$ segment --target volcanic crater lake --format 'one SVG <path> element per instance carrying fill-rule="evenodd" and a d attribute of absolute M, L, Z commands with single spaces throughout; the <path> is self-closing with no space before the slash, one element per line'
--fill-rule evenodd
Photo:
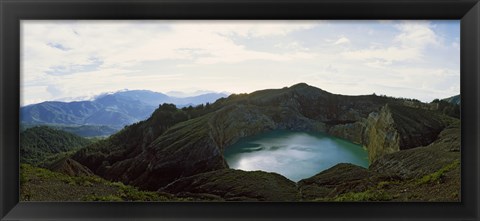
<path fill-rule="evenodd" d="M 296 181 L 310 177 L 339 163 L 350 163 L 367 168 L 369 164 L 367 151 L 359 145 L 350 142 L 346 140 L 320 133 L 301 132 L 280 130 L 276 130 L 254 136 L 242 138 L 236 143 L 225 149 L 224 156 L 230 168 L 248 171 L 262 170 L 262 171 L 279 173 L 291 180 Z"/>

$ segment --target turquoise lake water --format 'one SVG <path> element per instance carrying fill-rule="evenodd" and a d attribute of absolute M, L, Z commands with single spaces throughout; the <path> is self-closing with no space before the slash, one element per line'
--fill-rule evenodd
<path fill-rule="evenodd" d="M 279 130 L 244 138 L 226 149 L 224 155 L 230 168 L 252 171 L 259 170 L 278 173 L 286 177 L 291 180 L 296 181 L 310 177 L 339 163 L 350 163 L 364 167 L 368 167 L 368 153 L 361 146 L 339 138 L 319 133 L 299 132 Z"/>

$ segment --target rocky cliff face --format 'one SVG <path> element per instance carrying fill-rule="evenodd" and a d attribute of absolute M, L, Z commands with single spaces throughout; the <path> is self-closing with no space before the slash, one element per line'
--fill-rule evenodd
<path fill-rule="evenodd" d="M 370 114 L 367 120 L 364 136 L 364 143 L 367 148 L 370 162 L 372 162 L 380 156 L 387 154 L 396 152 L 400 150 L 400 134 L 396 129 L 394 120 L 392 116 L 392 113 L 388 107 L 389 106 L 384 106 L 379 113 L 374 112 Z"/>
<path fill-rule="evenodd" d="M 288 106 L 279 108 L 275 107 L 268 107 L 252 105 L 230 105 L 214 113 L 208 120 L 209 132 L 209 136 L 215 143 L 217 148 L 223 151 L 228 146 L 233 144 L 243 137 L 255 135 L 264 132 L 280 129 L 304 131 L 325 131 L 325 124 L 305 117 L 293 108 Z"/>
<path fill-rule="evenodd" d="M 384 176 L 399 177 L 403 179 L 414 178 L 418 178 L 438 170 L 455 160 L 460 160 L 461 137 L 460 136 L 460 120 L 455 120 L 439 133 L 436 139 L 431 143 L 427 145 L 400 151 L 393 154 L 387 154 L 378 158 L 370 167 L 371 170 L 384 175 Z"/>
<path fill-rule="evenodd" d="M 339 164 L 314 176 L 298 182 L 298 188 L 304 200 L 333 201 L 403 201 L 407 200 L 430 201 L 460 201 L 460 149 L 461 145 L 460 134 L 460 120 L 455 120 L 440 132 L 434 141 L 428 145 L 397 151 L 379 156 L 368 169 L 363 168 L 350 164 Z"/>
<path fill-rule="evenodd" d="M 351 141 L 363 145 L 368 149 L 370 162 L 374 162 L 379 157 L 384 155 L 402 150 L 416 147 L 426 145 L 434 141 L 438 135 L 453 119 L 433 111 L 394 104 L 385 104 L 379 111 L 370 113 L 367 118 L 363 118 L 353 123 L 341 124 L 335 125 L 329 128 L 328 133 Z"/>
<path fill-rule="evenodd" d="M 437 112 L 396 105 L 386 105 L 380 112 L 377 117 L 373 116 L 369 117 L 369 122 L 366 131 L 367 134 L 365 142 L 369 152 L 369 158 L 371 162 L 383 155 L 420 146 L 424 146 L 429 144 L 436 140 L 439 134 L 445 127 L 451 123 L 454 119 L 438 113 Z"/>
<path fill-rule="evenodd" d="M 342 124 L 338 124 L 333 126 L 329 128 L 328 133 L 328 134 L 339 137 L 343 138 L 357 144 L 364 144 L 366 139 L 365 137 L 366 135 L 367 124 L 368 122 L 367 120 L 362 118 L 362 119 L 353 123 Z"/>

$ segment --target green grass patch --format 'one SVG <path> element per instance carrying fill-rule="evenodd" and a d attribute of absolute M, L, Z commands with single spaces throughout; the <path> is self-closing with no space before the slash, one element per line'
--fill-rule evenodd
<path fill-rule="evenodd" d="M 384 189 L 393 187 L 397 185 L 400 185 L 401 183 L 401 181 L 397 180 L 383 180 L 385 181 L 381 181 L 377 183 L 376 187 L 377 191 L 379 189 Z"/>
<path fill-rule="evenodd" d="M 427 184 L 432 183 L 440 183 L 445 173 L 456 168 L 460 166 L 460 161 L 458 160 L 454 161 L 454 162 L 443 167 L 437 171 L 435 172 L 424 176 L 418 180 L 417 180 L 416 184 L 419 185 Z"/>
<path fill-rule="evenodd" d="M 333 200 L 338 202 L 353 201 L 357 202 L 360 201 L 388 201 L 393 199 L 394 197 L 391 195 L 381 190 L 380 191 L 370 190 L 366 190 L 368 191 L 360 192 L 350 192 L 336 196 Z"/>
<path fill-rule="evenodd" d="M 125 201 L 120 197 L 115 195 L 99 196 L 92 194 L 94 195 L 88 195 L 83 198 L 82 199 L 82 200 L 87 201 L 99 201 L 112 202 L 116 202 Z"/>

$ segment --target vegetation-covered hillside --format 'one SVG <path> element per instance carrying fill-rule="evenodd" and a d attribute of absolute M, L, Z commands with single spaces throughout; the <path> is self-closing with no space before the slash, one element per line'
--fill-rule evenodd
<path fill-rule="evenodd" d="M 119 182 L 111 182 L 103 179 L 97 176 L 69 176 L 62 173 L 53 172 L 47 169 L 35 167 L 28 164 L 22 164 L 20 170 L 21 174 L 20 179 L 21 188 L 20 195 L 20 201 L 175 201 L 196 200 L 192 198 L 186 198 L 184 199 L 175 197 L 171 194 L 165 193 L 142 191 L 134 187 L 125 185 Z"/>
<path fill-rule="evenodd" d="M 20 133 L 20 162 L 25 163 L 36 164 L 55 154 L 79 149 L 91 143 L 90 140 L 80 137 L 70 133 L 48 127 L 43 126 L 29 128 Z"/>

